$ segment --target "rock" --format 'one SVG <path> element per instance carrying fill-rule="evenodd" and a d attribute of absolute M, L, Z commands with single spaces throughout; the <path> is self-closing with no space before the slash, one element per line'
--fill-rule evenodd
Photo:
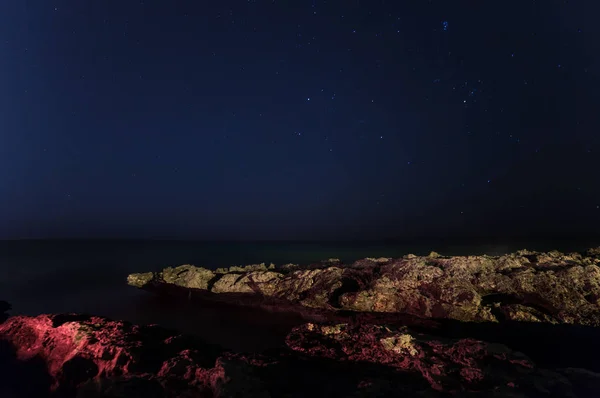
<path fill-rule="evenodd" d="M 289 264 L 285 264 L 279 267 L 279 271 L 283 272 L 290 271 L 300 268 L 301 267 L 297 264 L 287 263 Z"/>
<path fill-rule="evenodd" d="M 306 324 L 291 331 L 286 340 L 289 347 L 310 357 L 325 358 L 341 362 L 368 363 L 382 364 L 401 373 L 407 373 L 423 379 L 435 390 L 448 393 L 493 391 L 500 396 L 512 396 L 517 393 L 524 393 L 528 396 L 540 396 L 556 394 L 560 396 L 586 396 L 591 392 L 600 392 L 600 374 L 581 369 L 568 369 L 561 372 L 539 369 L 526 355 L 511 350 L 504 345 L 488 343 L 471 339 L 450 340 L 423 334 L 417 334 L 404 327 L 395 329 L 379 325 L 328 325 Z M 573 384 L 583 381 L 587 384 L 585 390 Z"/>
<path fill-rule="evenodd" d="M 267 267 L 264 262 L 260 264 L 256 264 L 243 266 L 232 266 L 228 268 L 218 268 L 215 272 L 219 274 L 230 273 L 252 272 L 253 271 L 267 271 L 275 269 L 275 265 L 272 263 Z"/>
<path fill-rule="evenodd" d="M 444 257 L 434 252 L 427 256 L 407 255 L 400 259 L 368 258 L 345 266 L 335 258 L 308 266 L 288 265 L 280 267 L 253 266 L 215 273 L 209 270 L 188 265 L 166 269 L 159 273 L 131 274 L 128 279 L 130 285 L 160 292 L 169 285 L 205 293 L 205 299 L 229 300 L 228 295 L 236 295 L 234 302 L 251 305 L 262 305 L 262 301 L 250 300 L 251 296 L 289 303 L 303 307 L 333 312 L 345 311 L 407 314 L 419 317 L 475 322 L 496 322 L 517 321 L 600 326 L 600 257 L 597 253 L 600 249 L 592 249 L 583 254 L 577 253 L 564 254 L 556 251 L 541 253 L 524 250 L 501 256 L 466 256 Z M 239 295 L 247 295 L 250 299 L 244 300 Z"/>
<path fill-rule="evenodd" d="M 464 393 L 471 397 L 509 396 L 518 397 L 558 396 L 571 398 L 596 396 L 600 390 L 599 375 L 582 369 L 562 369 L 558 371 L 538 368 L 529 358 L 504 346 L 471 339 L 452 340 L 414 332 L 407 327 L 397 328 L 368 324 L 359 325 L 339 324 L 324 325 L 306 324 L 292 330 L 286 340 L 287 346 L 267 354 L 245 354 L 226 351 L 217 346 L 152 325 L 140 326 L 88 315 L 66 314 L 65 315 L 15 316 L 0 326 L 0 341 L 9 344 L 20 364 L 42 364 L 47 373 L 47 388 L 54 396 L 83 398 L 102 397 L 285 397 L 392 397 L 399 396 L 444 397 Z M 37 382 L 32 373 L 23 377 L 22 386 Z M 20 396 L 18 388 L 13 393 Z"/>
<path fill-rule="evenodd" d="M 379 264 L 384 264 L 389 262 L 393 259 L 389 258 L 381 257 L 379 258 L 369 258 L 365 259 Z"/>
<path fill-rule="evenodd" d="M 195 289 L 201 289 L 205 290 L 209 288 L 209 282 L 215 277 L 215 273 L 207 269 L 190 265 L 184 265 L 173 268 L 169 267 L 162 271 L 161 275 L 163 283 L 173 284 L 179 286 Z"/>
<path fill-rule="evenodd" d="M 144 273 L 138 273 L 129 275 L 127 279 L 128 284 L 135 287 L 141 288 L 148 285 L 152 282 L 154 277 L 154 273 L 152 272 L 148 272 Z"/>
<path fill-rule="evenodd" d="M 587 255 L 587 256 L 591 257 L 600 258 L 600 246 L 597 247 L 588 249 L 586 253 Z"/>
<path fill-rule="evenodd" d="M 62 396 L 75 396 L 77 391 L 88 392 L 82 396 L 130 396 L 122 392 L 133 388 L 150 391 L 155 390 L 154 396 L 196 396 L 204 394 L 215 394 L 226 381 L 223 370 L 215 361 L 223 353 L 222 349 L 156 326 L 139 326 L 89 315 L 66 314 L 62 315 L 41 315 L 37 317 L 15 316 L 0 326 L 0 339 L 8 342 L 14 347 L 16 358 L 20 361 L 31 361 L 38 358 L 44 362 L 51 381 L 50 390 Z"/>
<path fill-rule="evenodd" d="M 575 368 L 567 368 L 563 369 L 557 369 L 557 371 L 569 379 L 573 387 L 574 393 L 578 396 L 597 396 L 600 389 L 600 374 L 585 369 Z"/>
<path fill-rule="evenodd" d="M 8 311 L 13 307 L 8 302 L 1 300 L 0 301 L 0 312 L 4 312 Z"/>
<path fill-rule="evenodd" d="M 236 273 L 230 273 L 224 274 L 215 281 L 211 289 L 211 292 L 216 293 L 254 293 L 271 296 L 273 293 L 269 288 L 276 285 L 274 280 L 283 277 L 280 273 L 264 270 L 258 270 L 256 271 L 251 271 L 240 274 Z"/>
<path fill-rule="evenodd" d="M 8 320 L 8 315 L 9 314 L 5 313 L 12 309 L 12 307 L 8 302 L 0 300 L 0 323 L 3 323 L 7 318 Z"/>

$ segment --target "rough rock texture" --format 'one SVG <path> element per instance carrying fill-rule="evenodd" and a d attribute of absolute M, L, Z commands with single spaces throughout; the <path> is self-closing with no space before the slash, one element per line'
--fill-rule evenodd
<path fill-rule="evenodd" d="M 306 324 L 293 330 L 287 338 L 287 345 L 297 351 L 315 357 L 362 363 L 373 362 L 389 366 L 401 372 L 413 373 L 423 378 L 434 390 L 446 392 L 485 391 L 493 391 L 498 394 L 510 396 L 518 390 L 529 395 L 549 391 L 564 396 L 574 396 L 570 379 L 557 372 L 538 369 L 530 359 L 520 352 L 515 352 L 500 344 L 492 344 L 472 339 L 451 340 L 412 332 L 408 328 L 391 329 L 385 326 L 373 325 L 328 325 Z M 583 377 L 586 373 L 592 379 L 599 374 L 578 369 L 572 371 L 572 378 Z M 600 385 L 599 380 L 595 379 L 594 384 L 588 391 L 599 391 Z"/>
<path fill-rule="evenodd" d="M 215 346 L 153 326 L 138 326 L 94 316 L 68 314 L 64 315 L 43 315 L 36 317 L 14 316 L 0 326 L 0 342 L 7 343 L 20 363 L 30 366 L 29 372 L 22 375 L 25 387 L 39 382 L 56 396 L 88 398 L 93 397 L 374 397 L 402 396 L 411 397 L 442 397 L 459 392 L 468 397 L 594 397 L 600 390 L 600 375 L 580 369 L 546 370 L 537 368 L 527 357 L 504 346 L 470 339 L 451 340 L 415 333 L 406 328 L 395 329 L 376 325 L 325 325 L 307 324 L 292 330 L 287 339 L 288 347 L 265 355 L 249 355 L 227 352 Z M 12 392 L 19 394 L 19 379 L 1 381 L 14 384 Z M 43 389 L 39 389 L 28 396 L 44 397 Z"/>
<path fill-rule="evenodd" d="M 111 321 L 106 318 L 70 314 L 66 315 L 43 315 L 36 317 L 28 317 L 18 316 L 10 318 L 0 326 L 0 339 L 7 341 L 14 347 L 16 358 L 22 361 L 40 360 L 44 362 L 48 374 L 52 382 L 50 388 L 61 394 L 72 394 L 84 383 L 92 378 L 101 379 L 129 380 L 134 379 L 145 384 L 153 384 L 159 387 L 169 383 L 172 372 L 188 383 L 185 388 L 201 392 L 205 390 L 211 391 L 215 389 L 222 375 L 215 365 L 216 356 L 221 350 L 213 346 L 202 345 L 193 340 L 155 326 L 137 326 L 124 322 Z M 194 365 L 177 371 L 171 367 L 177 363 L 183 364 L 189 363 Z M 143 375 L 153 375 L 149 378 Z"/>
<path fill-rule="evenodd" d="M 240 304 L 263 305 L 265 299 L 291 303 L 307 308 L 331 311 L 348 311 L 408 314 L 425 318 L 452 319 L 462 321 L 490 322 L 519 321 L 600 326 L 600 247 L 583 253 L 564 254 L 556 251 L 541 253 L 524 250 L 501 256 L 467 256 L 445 257 L 433 252 L 428 256 L 407 255 L 400 259 L 368 258 L 345 266 L 335 259 L 303 267 L 291 264 L 280 267 L 260 265 L 222 269 L 215 272 L 190 265 L 168 268 L 160 272 L 128 275 L 128 284 L 150 290 L 159 290 L 174 286 L 194 293 L 201 292 L 207 299 L 235 301 Z"/>

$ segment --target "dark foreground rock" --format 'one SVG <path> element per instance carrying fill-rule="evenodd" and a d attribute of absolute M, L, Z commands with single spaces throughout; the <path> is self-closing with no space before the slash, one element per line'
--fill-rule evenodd
<path fill-rule="evenodd" d="M 498 322 L 515 321 L 600 326 L 600 248 L 595 248 L 583 253 L 564 254 L 556 251 L 541 253 L 524 250 L 502 256 L 467 256 L 445 257 L 433 252 L 423 257 L 408 255 L 398 259 L 379 258 L 361 260 L 345 266 L 336 259 L 303 267 L 291 264 L 279 267 L 262 265 L 212 270 L 189 265 L 167 268 L 162 271 L 128 275 L 128 284 L 151 291 L 172 292 L 235 304 L 259 306 L 287 311 L 295 310 L 311 315 L 344 311 L 387 314 L 394 313 L 411 315 L 416 317 L 474 322 Z"/>
<path fill-rule="evenodd" d="M 263 355 L 234 353 L 183 335 L 154 326 L 139 326 L 99 317 L 69 314 L 13 317 L 0 326 L 0 340 L 5 368 L 1 374 L 4 391 L 13 396 L 112 397 L 437 397 L 450 396 L 479 397 L 591 397 L 600 394 L 600 378 L 598 374 L 580 369 L 541 370 L 527 357 L 504 346 L 471 339 L 452 340 L 416 333 L 407 328 L 394 328 L 378 325 L 329 325 L 307 324 L 293 329 L 286 339 L 287 347 Z"/>
<path fill-rule="evenodd" d="M 0 323 L 4 322 L 8 317 L 7 311 L 8 312 L 12 308 L 10 304 L 8 302 L 0 300 Z"/>

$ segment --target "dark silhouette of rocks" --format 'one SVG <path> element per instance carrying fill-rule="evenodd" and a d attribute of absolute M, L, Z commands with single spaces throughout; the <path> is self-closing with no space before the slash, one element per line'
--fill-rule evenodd
<path fill-rule="evenodd" d="M 447 339 L 414 332 L 405 327 L 397 328 L 368 324 L 358 325 L 340 324 L 322 325 L 310 323 L 291 330 L 286 340 L 287 347 L 260 355 L 228 352 L 219 347 L 155 326 L 140 326 L 88 315 L 66 314 L 65 315 L 15 316 L 0 326 L 0 339 L 20 364 L 32 368 L 26 379 L 11 382 L 14 395 L 26 391 L 37 396 L 90 397 L 353 397 L 390 396 L 444 397 L 460 393 L 470 397 L 508 396 L 513 397 L 586 397 L 600 389 L 600 376 L 578 368 L 551 370 L 538 368 L 528 357 L 505 346 L 472 339 Z"/>
<path fill-rule="evenodd" d="M 0 300 L 0 323 L 4 322 L 8 317 L 8 316 L 7 312 L 11 310 L 12 307 L 11 306 L 8 302 Z"/>

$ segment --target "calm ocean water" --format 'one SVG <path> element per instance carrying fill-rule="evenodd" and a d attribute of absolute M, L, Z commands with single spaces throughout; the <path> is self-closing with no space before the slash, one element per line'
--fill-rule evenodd
<path fill-rule="evenodd" d="M 167 266 L 190 264 L 212 268 L 265 262 L 278 264 L 293 263 L 305 264 L 329 258 L 339 258 L 346 263 L 366 257 L 398 257 L 410 253 L 424 255 L 433 250 L 445 255 L 487 254 L 498 255 L 525 248 L 539 251 L 557 249 L 563 251 L 580 251 L 600 245 L 600 241 L 493 242 L 467 243 L 429 240 L 415 243 L 394 244 L 360 243 L 257 243 L 166 241 L 0 241 L 0 298 L 9 301 L 13 306 L 13 313 L 32 315 L 43 313 L 78 312 L 90 313 L 140 323 L 154 323 L 200 335 L 207 340 L 236 349 L 260 349 L 275 345 L 285 328 L 280 319 L 254 319 L 244 311 L 223 313 L 207 308 L 185 308 L 169 304 L 146 292 L 127 286 L 126 277 L 129 273 L 159 270 Z"/>

